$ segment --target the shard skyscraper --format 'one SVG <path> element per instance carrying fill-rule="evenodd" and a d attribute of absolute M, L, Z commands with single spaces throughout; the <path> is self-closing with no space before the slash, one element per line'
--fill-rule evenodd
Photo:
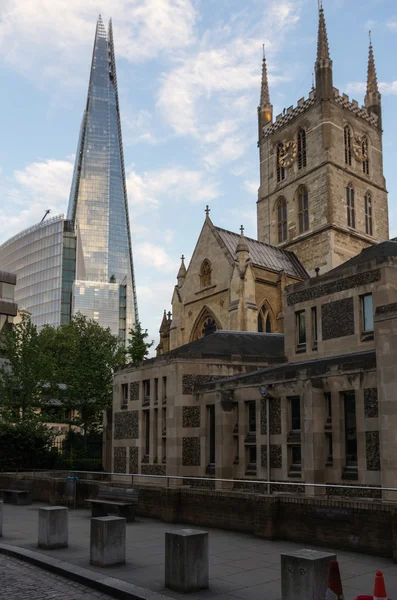
<path fill-rule="evenodd" d="M 73 313 L 80 312 L 96 320 L 103 326 L 108 326 L 115 332 L 116 325 L 120 336 L 125 340 L 129 330 L 138 319 L 131 244 L 118 96 L 112 25 L 110 20 L 107 33 L 100 16 L 96 30 L 87 101 L 82 121 L 71 190 L 67 218 L 74 223 L 78 238 L 77 250 L 76 277 L 73 292 Z"/>

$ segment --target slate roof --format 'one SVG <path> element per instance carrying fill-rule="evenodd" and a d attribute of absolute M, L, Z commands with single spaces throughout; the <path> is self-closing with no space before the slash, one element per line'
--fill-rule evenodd
<path fill-rule="evenodd" d="M 391 257 L 397 257 L 397 238 L 395 238 L 390 240 L 384 241 L 364 249 L 357 255 L 332 270 L 327 274 L 338 272 L 342 269 L 368 262 L 374 260 L 380 261 L 384 258 Z"/>
<path fill-rule="evenodd" d="M 284 270 L 287 275 L 300 279 L 308 279 L 308 274 L 294 253 L 277 247 L 260 242 L 251 238 L 245 237 L 248 244 L 250 258 L 254 265 L 261 266 L 277 272 Z M 234 259 L 237 259 L 236 250 L 240 238 L 239 234 L 214 226 L 215 229 L 228 250 Z"/>
<path fill-rule="evenodd" d="M 280 334 L 272 334 L 264 333 L 217 330 L 217 331 L 200 339 L 181 346 L 163 355 L 165 357 L 189 356 L 193 357 L 216 356 L 224 356 L 237 355 L 245 357 L 259 357 L 264 360 L 267 358 L 276 358 L 284 361 L 284 335 Z"/>

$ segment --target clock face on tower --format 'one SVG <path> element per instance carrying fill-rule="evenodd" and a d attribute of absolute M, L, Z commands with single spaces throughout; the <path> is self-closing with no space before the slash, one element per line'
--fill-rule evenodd
<path fill-rule="evenodd" d="M 284 143 L 280 151 L 279 158 L 279 165 L 284 168 L 288 168 L 292 166 L 293 162 L 297 159 L 297 145 L 295 141 L 291 140 Z"/>
<path fill-rule="evenodd" d="M 368 157 L 368 151 L 367 138 L 364 136 L 355 135 L 353 142 L 353 150 L 355 157 L 357 161 L 364 162 Z"/>

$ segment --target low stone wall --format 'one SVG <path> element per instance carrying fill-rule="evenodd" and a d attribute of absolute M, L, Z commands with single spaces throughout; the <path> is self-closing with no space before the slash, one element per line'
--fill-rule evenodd
<path fill-rule="evenodd" d="M 397 563 L 397 505 L 377 503 L 362 500 L 358 501 L 279 496 L 267 496 L 248 492 L 222 491 L 182 487 L 178 488 L 169 488 L 140 485 L 139 504 L 136 511 L 138 515 L 159 519 L 171 523 L 181 523 L 204 527 L 216 527 L 234 531 L 248 533 L 268 539 L 283 539 L 300 543 L 327 546 L 331 548 L 357 551 L 393 558 Z M 37 476 L 33 480 L 33 500 L 45 502 L 55 505 L 66 505 L 66 479 Z M 84 499 L 96 496 L 99 486 L 107 485 L 107 482 L 81 479 L 77 484 L 76 506 L 85 506 Z M 15 477 L 0 474 L 0 488 L 8 487 Z M 129 482 L 120 487 L 131 487 Z"/>

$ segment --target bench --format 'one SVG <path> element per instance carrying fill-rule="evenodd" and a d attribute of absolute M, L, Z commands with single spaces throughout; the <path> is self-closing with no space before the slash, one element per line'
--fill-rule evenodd
<path fill-rule="evenodd" d="M 28 480 L 17 480 L 12 482 L 9 488 L 0 489 L 0 494 L 5 504 L 6 503 L 21 505 L 28 505 L 32 504 L 32 486 L 33 482 Z"/>
<path fill-rule="evenodd" d="M 139 489 L 129 489 L 113 487 L 100 487 L 96 498 L 85 499 L 85 503 L 91 504 L 92 512 L 92 517 L 108 516 L 109 513 L 115 512 L 118 516 L 126 518 L 126 522 L 133 522 L 135 519 L 135 507 L 137 506 L 139 497 Z"/>

